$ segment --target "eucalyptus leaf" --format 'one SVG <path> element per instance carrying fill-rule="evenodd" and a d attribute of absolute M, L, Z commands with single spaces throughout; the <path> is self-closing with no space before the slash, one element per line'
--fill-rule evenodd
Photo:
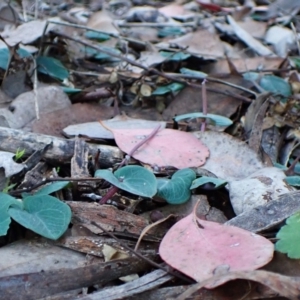
<path fill-rule="evenodd" d="M 69 74 L 68 70 L 66 69 L 60 61 L 54 58 L 45 56 L 39 56 L 36 61 L 37 63 L 37 70 L 41 73 L 45 74 L 51 77 L 58 79 L 62 81 L 67 78 L 68 78 Z"/>
<path fill-rule="evenodd" d="M 153 173 L 146 169 L 140 166 L 126 166 L 117 170 L 114 174 L 107 170 L 97 170 L 95 173 L 95 177 L 100 177 L 111 183 L 113 185 L 121 189 L 130 193 L 144 197 L 153 197 L 156 193 L 157 189 L 157 185 L 156 178 Z"/>
<path fill-rule="evenodd" d="M 215 189 L 216 189 L 223 186 L 227 184 L 227 181 L 220 179 L 211 177 L 203 176 L 202 177 L 195 179 L 192 184 L 190 188 L 190 189 L 194 189 L 207 183 L 211 183 L 215 185 Z"/>
<path fill-rule="evenodd" d="M 37 191 L 34 195 L 48 195 L 53 193 L 62 189 L 69 184 L 69 181 L 59 181 L 55 182 L 48 184 Z"/>
<path fill-rule="evenodd" d="M 194 112 L 196 113 L 192 113 L 180 115 L 175 117 L 174 120 L 177 122 L 182 120 L 185 119 L 202 118 L 207 119 L 213 123 L 214 125 L 221 126 L 229 126 L 233 123 L 229 118 L 218 115 L 212 114 L 208 114 L 204 115 L 203 113 L 199 112 Z"/>
<path fill-rule="evenodd" d="M 71 220 L 71 211 L 69 206 L 56 198 L 48 195 L 39 195 L 35 196 L 26 197 L 23 201 L 24 205 L 24 210 L 17 208 L 10 208 L 8 211 L 10 217 L 23 226 L 47 238 L 52 239 L 57 239 L 66 231 Z"/>
<path fill-rule="evenodd" d="M 171 92 L 175 92 L 179 91 L 184 88 L 184 85 L 179 83 L 172 83 L 170 84 L 165 86 L 161 86 L 157 88 L 153 91 L 152 95 L 163 95 Z"/>

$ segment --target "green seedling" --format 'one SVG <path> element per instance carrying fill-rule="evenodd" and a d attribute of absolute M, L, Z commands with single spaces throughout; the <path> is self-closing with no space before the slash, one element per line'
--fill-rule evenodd
<path fill-rule="evenodd" d="M 22 149 L 22 150 L 18 148 L 15 155 L 15 161 L 17 161 L 22 160 L 20 159 L 24 156 L 25 152 L 25 149 Z"/>

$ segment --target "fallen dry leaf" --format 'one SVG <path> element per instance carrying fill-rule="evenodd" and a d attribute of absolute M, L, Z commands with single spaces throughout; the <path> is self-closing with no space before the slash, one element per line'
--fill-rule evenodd
<path fill-rule="evenodd" d="M 273 257 L 274 246 L 271 242 L 263 237 L 236 227 L 223 225 L 213 222 L 196 219 L 195 214 L 190 215 L 179 221 L 170 229 L 161 242 L 159 250 L 160 255 L 164 261 L 176 269 L 199 282 L 203 281 L 220 272 L 239 271 L 254 270 L 268 263 Z"/>
<path fill-rule="evenodd" d="M 139 148 L 132 156 L 136 159 L 148 164 L 155 165 L 160 167 L 171 166 L 175 167 L 179 169 L 191 167 L 197 167 L 202 166 L 209 155 L 208 149 L 190 133 L 169 129 L 164 129 L 159 131 L 156 135 Z M 135 146 L 138 143 L 154 130 L 149 129 L 112 129 L 117 144 L 124 153 L 129 153 Z"/>

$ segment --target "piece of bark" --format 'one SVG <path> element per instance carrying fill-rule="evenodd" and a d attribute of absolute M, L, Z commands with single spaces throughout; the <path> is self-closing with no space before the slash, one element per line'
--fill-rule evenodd
<path fill-rule="evenodd" d="M 135 257 L 126 259 L 113 261 L 105 263 L 91 265 L 74 269 L 65 269 L 24 274 L 1 277 L 0 280 L 0 300 L 14 299 L 15 300 L 27 300 L 38 299 L 58 293 L 73 290 L 77 288 L 87 287 L 96 284 L 104 284 L 123 276 L 136 273 L 147 270 L 149 264 L 143 260 Z M 148 258 L 153 260 L 153 256 Z"/>
<path fill-rule="evenodd" d="M 74 178 L 87 178 L 87 179 L 91 177 L 91 175 L 88 168 L 88 158 L 89 154 L 88 150 L 89 150 L 87 145 L 86 142 L 78 137 L 75 138 L 74 154 L 71 160 L 71 177 Z M 86 180 L 86 181 L 82 182 L 78 182 L 74 183 L 76 186 L 78 191 L 82 193 L 91 193 L 98 183 L 94 182 Z"/>
<path fill-rule="evenodd" d="M 108 231 L 116 233 L 123 233 L 130 234 L 138 236 L 142 231 L 149 223 L 146 218 L 123 211 L 119 210 L 112 206 L 106 205 L 101 205 L 97 203 L 89 203 L 73 201 L 68 201 L 67 203 L 70 207 L 72 211 L 72 223 L 83 226 L 87 228 L 94 233 L 99 234 L 104 232 L 101 229 L 90 223 L 93 221 Z"/>
<path fill-rule="evenodd" d="M 257 206 L 237 216 L 230 220 L 224 224 L 234 226 L 257 233 L 271 228 L 276 226 L 282 222 L 296 212 L 300 210 L 300 200 L 299 202 L 300 191 L 295 191 L 278 196 L 276 200 L 271 201 L 263 205 Z"/>
<path fill-rule="evenodd" d="M 99 300 L 97 299 L 106 300 L 112 300 L 123 299 L 126 297 L 132 296 L 155 288 L 173 279 L 173 276 L 160 269 L 158 269 L 142 277 L 131 282 L 129 282 L 120 286 L 114 287 L 88 295 L 84 297 L 78 298 L 81 300 Z"/>
<path fill-rule="evenodd" d="M 25 156 L 29 156 L 36 150 L 42 149 L 47 145 L 52 143 L 52 147 L 46 152 L 44 158 L 48 161 L 54 164 L 69 164 L 74 152 L 74 140 L 69 140 L 45 135 L 26 132 L 19 130 L 2 127 L 0 127 L 0 150 L 16 153 L 17 149 L 25 149 Z M 102 168 L 109 167 L 121 161 L 123 157 L 123 152 L 116 147 L 104 145 L 92 144 L 87 144 L 89 154 L 94 157 L 100 149 L 99 164 Z"/>

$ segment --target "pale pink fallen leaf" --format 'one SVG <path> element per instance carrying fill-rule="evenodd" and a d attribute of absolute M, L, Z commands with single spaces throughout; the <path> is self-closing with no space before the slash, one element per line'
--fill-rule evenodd
<path fill-rule="evenodd" d="M 192 213 L 178 222 L 167 232 L 160 245 L 159 252 L 162 259 L 174 268 L 189 276 L 199 282 L 207 279 L 216 274 L 237 271 L 241 271 L 254 270 L 268 263 L 273 258 L 274 247 L 272 243 L 263 237 L 237 227 L 219 224 L 214 222 L 196 219 Z"/>
<path fill-rule="evenodd" d="M 157 134 L 138 149 L 132 156 L 136 159 L 145 163 L 161 167 L 168 166 L 172 166 L 179 169 L 191 167 L 198 167 L 204 164 L 206 159 L 209 155 L 209 151 L 207 147 L 200 142 L 193 134 L 176 130 L 168 129 L 162 129 Z M 138 143 L 153 131 L 153 129 L 112 129 L 115 139 L 115 140 L 119 148 L 126 153 L 129 153 L 134 147 Z"/>

